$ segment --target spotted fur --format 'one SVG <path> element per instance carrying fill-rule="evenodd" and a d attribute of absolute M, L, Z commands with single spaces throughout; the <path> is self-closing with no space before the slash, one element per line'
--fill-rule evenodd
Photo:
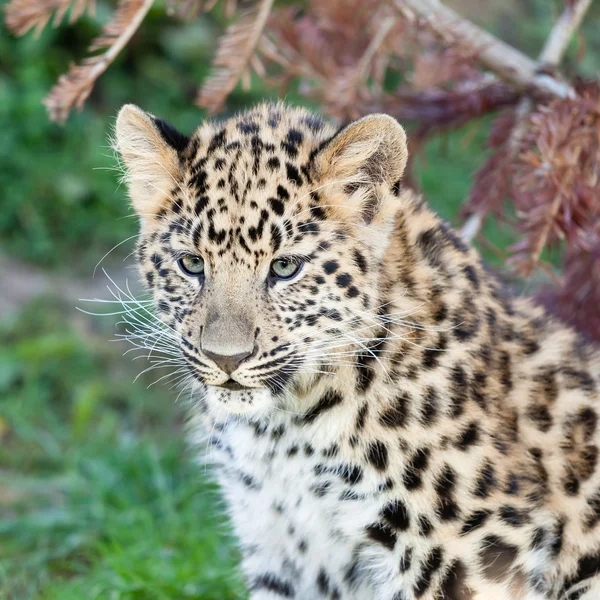
<path fill-rule="evenodd" d="M 382 115 L 367 117 L 339 131 L 306 110 L 266 104 L 225 121 L 206 122 L 189 138 L 135 107 L 125 106 L 118 117 L 116 143 L 127 167 L 131 196 L 142 225 L 137 257 L 143 278 L 154 295 L 157 317 L 166 325 L 197 381 L 198 393 L 193 409 L 194 439 L 207 443 L 242 549 L 243 565 L 252 599 L 445 600 L 568 600 L 600 598 L 600 472 L 598 468 L 600 353 L 525 298 L 513 297 L 485 269 L 475 251 L 400 182 L 406 161 L 405 133 L 393 119 Z M 269 277 L 271 260 L 292 255 L 305 261 L 299 275 L 287 282 Z M 204 277 L 189 277 L 178 268 L 177 258 L 188 252 L 204 258 Z M 230 376 L 209 356 L 244 357 Z M 244 388 L 237 391 L 223 387 L 233 379 Z"/>

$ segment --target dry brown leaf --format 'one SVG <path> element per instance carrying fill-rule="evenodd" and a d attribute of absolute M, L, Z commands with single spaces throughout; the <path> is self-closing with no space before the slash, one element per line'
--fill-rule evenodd
<path fill-rule="evenodd" d="M 206 109 L 213 114 L 220 110 L 228 96 L 233 90 L 237 84 L 249 71 L 251 61 L 261 37 L 273 5 L 274 0 L 262 0 L 245 10 L 237 22 L 229 26 L 221 38 L 213 64 L 214 72 L 204 83 L 198 94 L 197 101 L 198 105 Z"/>
<path fill-rule="evenodd" d="M 74 107 L 81 109 L 85 101 L 91 92 L 98 77 L 104 72 L 135 33 L 153 4 L 153 0 L 120 0 L 113 16 L 103 29 L 103 34 L 92 42 L 90 51 L 108 48 L 106 52 L 86 59 L 80 65 L 72 64 L 67 74 L 61 76 L 44 101 L 51 120 L 63 123 L 67 118 L 69 113 Z"/>

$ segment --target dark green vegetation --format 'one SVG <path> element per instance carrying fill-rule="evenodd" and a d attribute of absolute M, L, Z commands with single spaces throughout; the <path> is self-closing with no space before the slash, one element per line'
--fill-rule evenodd
<path fill-rule="evenodd" d="M 19 600 L 38 598 L 62 600 L 97 598 L 166 599 L 183 598 L 224 600 L 243 597 L 240 581 L 236 578 L 234 545 L 230 543 L 214 485 L 206 479 L 204 467 L 194 464 L 181 437 L 186 397 L 174 406 L 171 395 L 156 387 L 146 388 L 161 372 L 131 385 L 132 367 L 107 343 L 112 327 L 90 328 L 90 321 L 73 317 L 56 303 L 39 301 L 28 307 L 18 320 L 0 330 L 0 598 Z M 147 366 L 140 361 L 138 371 Z"/>
<path fill-rule="evenodd" d="M 186 401 L 173 402 L 177 393 L 159 385 L 146 389 L 160 374 L 132 381 L 147 364 L 121 357 L 124 346 L 107 343 L 114 336 L 111 319 L 91 319 L 74 312 L 75 299 L 59 302 L 40 299 L 0 325 L 0 598 L 10 600 L 48 599 L 59 600 L 139 600 L 170 599 L 225 600 L 244 596 L 235 568 L 237 557 L 220 510 L 216 491 L 182 440 Z M 86 44 L 98 30 L 90 21 L 45 32 L 40 38 L 12 39 L 3 28 L 0 40 L 0 253 L 41 266 L 51 277 L 58 273 L 88 279 L 96 262 L 113 246 L 136 233 L 136 224 L 130 213 L 107 140 L 118 106 L 132 101 L 189 132 L 203 116 L 192 104 L 197 85 L 206 75 L 219 24 L 210 17 L 186 26 L 169 19 L 158 6 L 126 52 L 101 80 L 83 112 L 71 117 L 65 128 L 49 123 L 40 101 L 71 59 L 83 55 Z M 417 164 L 425 195 L 442 214 L 456 223 L 459 207 L 470 188 L 472 174 L 485 158 L 479 150 L 487 129 L 485 121 L 431 142 Z M 531 52 L 538 47 L 549 25 L 534 12 L 520 21 Z M 232 110 L 265 97 L 265 89 L 256 85 L 251 93 L 236 92 L 228 104 Z M 496 223 L 489 223 L 490 238 L 503 249 L 510 238 Z M 113 257 L 121 259 L 131 251 L 132 241 L 116 249 Z M 99 17 L 108 12 L 106 4 L 98 2 Z M 514 34 L 500 18 L 500 29 Z M 287 100 L 300 101 L 292 92 Z M 588 53 L 586 64 L 595 64 Z"/>

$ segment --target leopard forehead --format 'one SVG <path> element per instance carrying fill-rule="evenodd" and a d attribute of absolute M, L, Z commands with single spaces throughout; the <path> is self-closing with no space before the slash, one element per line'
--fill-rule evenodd
<path fill-rule="evenodd" d="M 128 169 L 126 178 L 133 204 L 141 220 L 142 234 L 161 231 L 161 242 L 183 241 L 208 253 L 208 260 L 215 265 L 228 252 L 234 253 L 233 262 L 243 264 L 251 255 L 256 266 L 267 253 L 275 254 L 285 245 L 295 245 L 319 231 L 318 221 L 327 222 L 330 235 L 343 239 L 331 226 L 335 220 L 347 235 L 356 224 L 382 226 L 382 236 L 372 235 L 369 242 L 381 255 L 387 242 L 397 207 L 394 190 L 406 164 L 406 137 L 402 128 L 394 119 L 385 115 L 370 115 L 340 130 L 304 109 L 288 107 L 282 104 L 264 104 L 229 119 L 204 123 L 188 138 L 161 120 L 131 105 L 123 107 L 117 120 L 115 145 Z M 296 251 L 303 254 L 303 246 Z"/>
<path fill-rule="evenodd" d="M 284 240 L 292 237 L 292 218 L 296 218 L 295 242 L 300 242 L 304 233 L 314 232 L 316 226 L 308 224 L 323 217 L 323 211 L 316 206 L 318 191 L 312 191 L 315 183 L 311 171 L 311 160 L 336 130 L 320 118 L 302 109 L 285 109 L 275 106 L 264 105 L 226 121 L 205 123 L 193 134 L 183 155 L 183 185 L 172 190 L 173 202 L 161 209 L 164 216 L 170 213 L 173 220 L 181 220 L 190 232 L 195 247 L 202 245 L 210 260 L 216 261 L 226 253 L 233 252 L 235 262 L 245 263 L 251 256 L 255 265 L 263 255 L 279 252 Z"/>

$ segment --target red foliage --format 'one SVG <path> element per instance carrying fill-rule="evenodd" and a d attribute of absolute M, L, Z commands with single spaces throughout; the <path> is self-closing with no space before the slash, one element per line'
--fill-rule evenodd
<path fill-rule="evenodd" d="M 255 2 L 228 0 L 166 0 L 168 11 L 191 18 L 221 2 L 228 17 L 237 17 L 222 36 L 214 61 L 215 71 L 202 88 L 197 101 L 214 112 L 220 109 L 238 82 L 250 82 L 250 71 L 284 91 L 292 81 L 297 82 L 300 92 L 341 123 L 374 112 L 387 112 L 411 128 L 411 152 L 416 154 L 425 139 L 438 132 L 459 127 L 483 115 L 504 109 L 494 121 L 487 143 L 492 155 L 477 173 L 463 213 L 477 215 L 481 221 L 490 212 L 501 218 L 510 201 L 516 211 L 519 240 L 511 249 L 510 263 L 521 276 L 528 277 L 538 268 L 552 274 L 558 285 L 542 295 L 545 303 L 594 338 L 600 341 L 600 85 L 598 81 L 570 85 L 561 80 L 555 65 L 536 71 L 535 63 L 445 8 L 442 3 L 433 3 L 426 14 L 415 0 L 308 0 L 273 10 L 274 0 Z M 47 101 L 53 119 L 62 121 L 74 106 L 81 106 L 98 77 L 126 45 L 150 8 L 151 0 L 117 0 L 117 10 L 104 35 L 92 48 L 106 48 L 104 54 L 92 56 L 62 78 Z M 33 28 L 38 32 L 53 18 L 56 26 L 71 6 L 71 21 L 93 6 L 93 0 L 11 0 L 6 6 L 6 23 L 18 36 Z M 565 0 L 566 11 L 552 32 L 552 65 L 558 62 L 572 33 L 580 24 L 573 15 L 583 16 L 589 4 L 576 0 Z M 563 258 L 561 277 L 542 261 L 545 249 L 559 248 Z"/>
<path fill-rule="evenodd" d="M 532 114 L 525 147 L 516 158 L 514 183 L 512 187 L 512 196 L 519 219 L 518 225 L 524 236 L 513 249 L 515 253 L 513 260 L 520 272 L 526 276 L 538 265 L 542 251 L 563 241 L 568 249 L 564 275 L 569 278 L 568 267 L 574 263 L 569 257 L 580 251 L 588 252 L 600 242 L 596 225 L 600 220 L 600 87 L 597 82 L 577 85 L 578 97 L 552 101 Z"/>

